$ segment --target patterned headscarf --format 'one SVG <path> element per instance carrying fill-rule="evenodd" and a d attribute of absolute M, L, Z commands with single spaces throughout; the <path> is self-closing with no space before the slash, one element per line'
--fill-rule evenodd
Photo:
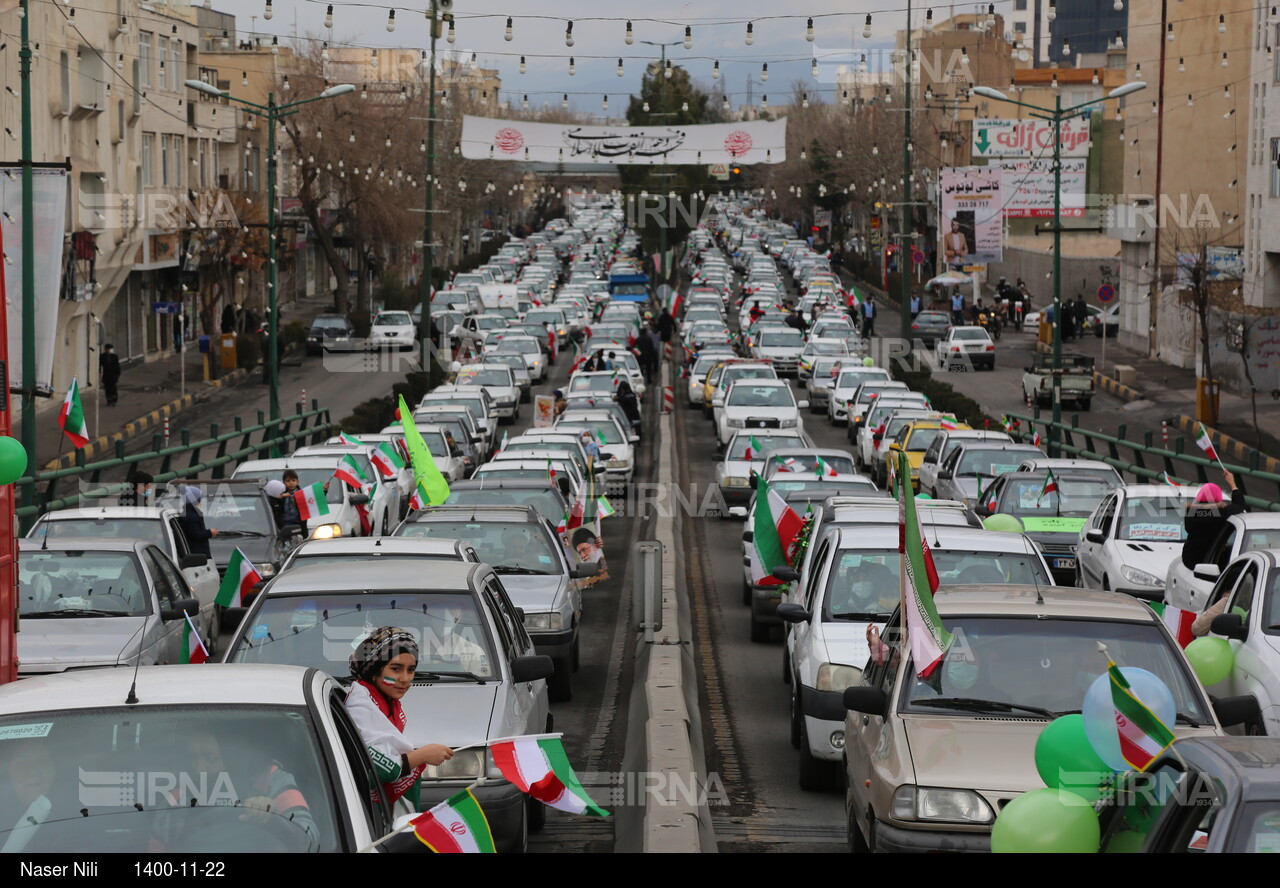
<path fill-rule="evenodd" d="M 410 632 L 402 628 L 391 626 L 385 626 L 375 630 L 367 637 L 361 641 L 351 655 L 349 661 L 352 676 L 360 680 L 371 681 L 395 657 L 404 653 L 411 654 L 416 660 L 419 655 L 419 648 L 416 640 Z"/>

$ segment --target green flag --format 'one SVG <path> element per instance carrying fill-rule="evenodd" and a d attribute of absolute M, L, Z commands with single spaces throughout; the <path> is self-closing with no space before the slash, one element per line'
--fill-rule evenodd
<path fill-rule="evenodd" d="M 415 476 L 415 486 L 426 493 L 428 500 L 427 505 L 439 505 L 447 499 L 450 492 L 448 484 L 440 472 L 413 420 L 412 413 L 401 394 L 399 398 L 399 408 L 404 437 Z"/>

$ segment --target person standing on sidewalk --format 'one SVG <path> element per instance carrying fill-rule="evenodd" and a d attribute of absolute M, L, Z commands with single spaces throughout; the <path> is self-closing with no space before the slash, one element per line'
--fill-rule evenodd
<path fill-rule="evenodd" d="M 869 338 L 874 336 L 874 325 L 877 312 L 876 304 L 873 298 L 868 298 L 862 305 L 863 328 L 862 333 L 863 338 Z"/>
<path fill-rule="evenodd" d="M 953 288 L 951 296 L 951 304 L 952 326 L 964 326 L 964 321 L 963 313 L 964 311 L 964 299 L 963 295 L 958 288 Z"/>
<path fill-rule="evenodd" d="M 107 406 L 114 406 L 118 399 L 118 384 L 121 374 L 119 357 L 115 354 L 113 345 L 108 343 L 104 345 L 99 361 L 99 376 L 107 402 Z"/>
<path fill-rule="evenodd" d="M 1084 325 L 1089 316 L 1088 307 L 1082 294 L 1078 294 L 1075 302 L 1070 306 L 1073 320 L 1074 331 L 1083 338 Z"/>

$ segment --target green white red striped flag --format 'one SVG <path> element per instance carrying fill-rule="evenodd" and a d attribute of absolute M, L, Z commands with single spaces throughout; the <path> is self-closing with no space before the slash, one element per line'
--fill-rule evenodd
<path fill-rule="evenodd" d="M 319 482 L 300 489 L 293 494 L 302 520 L 306 521 L 330 514 L 323 482 Z"/>
<path fill-rule="evenodd" d="M 833 477 L 838 475 L 837 471 L 820 456 L 818 455 L 815 466 L 815 476 L 819 478 L 828 477 Z"/>
<path fill-rule="evenodd" d="M 486 815 L 469 787 L 452 796 L 411 821 L 416 837 L 435 853 L 495 853 L 496 849 Z"/>
<path fill-rule="evenodd" d="M 1164 484 L 1176 487 L 1180 487 L 1184 486 L 1166 471 L 1161 473 L 1160 480 Z"/>
<path fill-rule="evenodd" d="M 947 414 L 940 419 L 940 428 L 944 430 L 954 430 L 958 429 L 958 420 L 953 415 Z"/>
<path fill-rule="evenodd" d="M 215 603 L 223 607 L 245 607 L 245 598 L 262 578 L 249 558 L 237 547 L 234 551 L 226 567 Z"/>
<path fill-rule="evenodd" d="M 340 480 L 358 489 L 362 489 L 369 481 L 355 457 L 349 454 L 342 457 L 336 470 L 334 476 Z"/>
<path fill-rule="evenodd" d="M 1200 430 L 1196 440 L 1197 445 L 1201 450 L 1205 452 L 1209 459 L 1221 462 L 1208 431 L 1204 424 L 1200 422 L 1199 426 Z"/>
<path fill-rule="evenodd" d="M 749 461 L 754 458 L 758 458 L 762 448 L 755 436 L 753 435 L 749 437 L 748 447 L 745 450 L 742 458 Z"/>
<path fill-rule="evenodd" d="M 602 519 L 616 514 L 616 509 L 612 506 L 607 497 L 601 496 L 597 502 L 597 517 Z"/>
<path fill-rule="evenodd" d="M 79 394 L 78 381 L 74 376 L 65 398 L 57 420 L 59 426 L 77 449 L 85 447 L 90 440 L 85 417 Z"/>
<path fill-rule="evenodd" d="M 791 551 L 794 541 L 802 526 L 802 520 L 781 495 L 771 488 L 761 475 L 756 475 L 756 496 L 750 564 L 753 585 L 764 586 L 784 585 L 782 581 L 773 576 L 772 572 L 776 567 L 790 565 L 786 554 Z"/>
<path fill-rule="evenodd" d="M 199 664 L 207 662 L 209 654 L 189 614 L 184 612 L 184 622 L 182 645 L 180 656 L 180 662 L 184 664 Z"/>
<path fill-rule="evenodd" d="M 1058 492 L 1058 485 L 1055 477 L 1051 469 L 1047 471 L 1047 476 L 1045 480 L 1041 491 L 1037 499 L 1037 504 L 1048 494 Z"/>
<path fill-rule="evenodd" d="M 900 553 L 904 560 L 905 608 L 907 621 L 908 641 L 917 676 L 927 680 L 944 658 L 954 636 L 943 625 L 933 599 L 940 582 L 916 507 L 915 496 L 910 480 L 910 465 L 907 453 L 900 451 L 898 455 L 898 496 L 900 516 Z"/>
<path fill-rule="evenodd" d="M 1149 603 L 1149 605 L 1165 625 L 1181 648 L 1185 648 L 1194 638 L 1192 631 L 1192 625 L 1197 616 L 1194 612 L 1180 609 L 1163 603 Z"/>
<path fill-rule="evenodd" d="M 339 434 L 340 443 L 345 445 L 364 446 L 364 442 L 354 436 L 344 433 Z"/>
<path fill-rule="evenodd" d="M 490 742 L 489 747 L 494 762 L 505 778 L 522 791 L 552 808 L 570 813 L 598 816 L 610 816 L 608 812 L 598 806 L 583 789 L 569 761 L 561 740 L 562 734 L 544 734 L 509 738 Z"/>
<path fill-rule="evenodd" d="M 405 464 L 398 447 L 390 441 L 385 441 L 380 443 L 371 456 L 371 461 L 375 467 L 384 478 L 395 477 L 403 469 Z"/>
<path fill-rule="evenodd" d="M 1175 735 L 1134 693 L 1115 661 L 1109 659 L 1108 666 L 1113 705 L 1121 755 L 1134 770 L 1142 771 L 1175 740 Z"/>

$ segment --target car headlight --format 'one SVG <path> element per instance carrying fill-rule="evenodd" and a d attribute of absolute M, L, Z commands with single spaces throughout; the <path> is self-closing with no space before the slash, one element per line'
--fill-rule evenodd
<path fill-rule="evenodd" d="M 257 565 L 257 569 L 260 576 L 264 579 L 275 575 L 277 569 L 275 565 L 271 563 L 264 563 L 266 564 Z"/>
<path fill-rule="evenodd" d="M 843 692 L 846 688 L 859 684 L 862 672 L 860 668 L 841 664 L 825 663 L 818 668 L 815 687 L 818 691 L 834 691 Z"/>
<path fill-rule="evenodd" d="M 728 476 L 723 478 L 721 482 L 723 486 L 730 487 L 746 487 L 750 485 L 750 479 L 742 476 Z"/>
<path fill-rule="evenodd" d="M 485 776 L 488 763 L 485 749 L 465 749 L 454 753 L 452 758 L 436 766 L 428 765 L 423 774 L 424 778 L 440 780 L 459 779 L 476 779 Z"/>
<path fill-rule="evenodd" d="M 327 524 L 316 527 L 310 534 L 310 539 L 330 539 L 342 536 L 342 530 L 340 525 L 336 524 Z"/>
<path fill-rule="evenodd" d="M 527 630 L 532 632 L 541 631 L 557 631 L 564 628 L 563 616 L 557 612 L 549 613 L 525 613 L 524 618 L 524 624 Z"/>
<path fill-rule="evenodd" d="M 745 428 L 745 419 L 733 419 L 731 418 L 726 420 L 727 427 L 732 428 Z"/>
<path fill-rule="evenodd" d="M 792 428 L 796 427 L 797 423 L 797 419 L 783 419 L 779 421 L 779 428 Z"/>
<path fill-rule="evenodd" d="M 1162 587 L 1166 584 L 1164 578 L 1158 577 L 1147 572 L 1134 568 L 1126 566 L 1121 566 L 1121 574 L 1126 581 L 1135 585 L 1147 587 Z"/>
<path fill-rule="evenodd" d="M 970 790 L 921 787 L 905 784 L 895 791 L 891 805 L 891 815 L 897 820 L 985 824 L 991 823 L 994 819 L 992 809 L 980 795 Z"/>

